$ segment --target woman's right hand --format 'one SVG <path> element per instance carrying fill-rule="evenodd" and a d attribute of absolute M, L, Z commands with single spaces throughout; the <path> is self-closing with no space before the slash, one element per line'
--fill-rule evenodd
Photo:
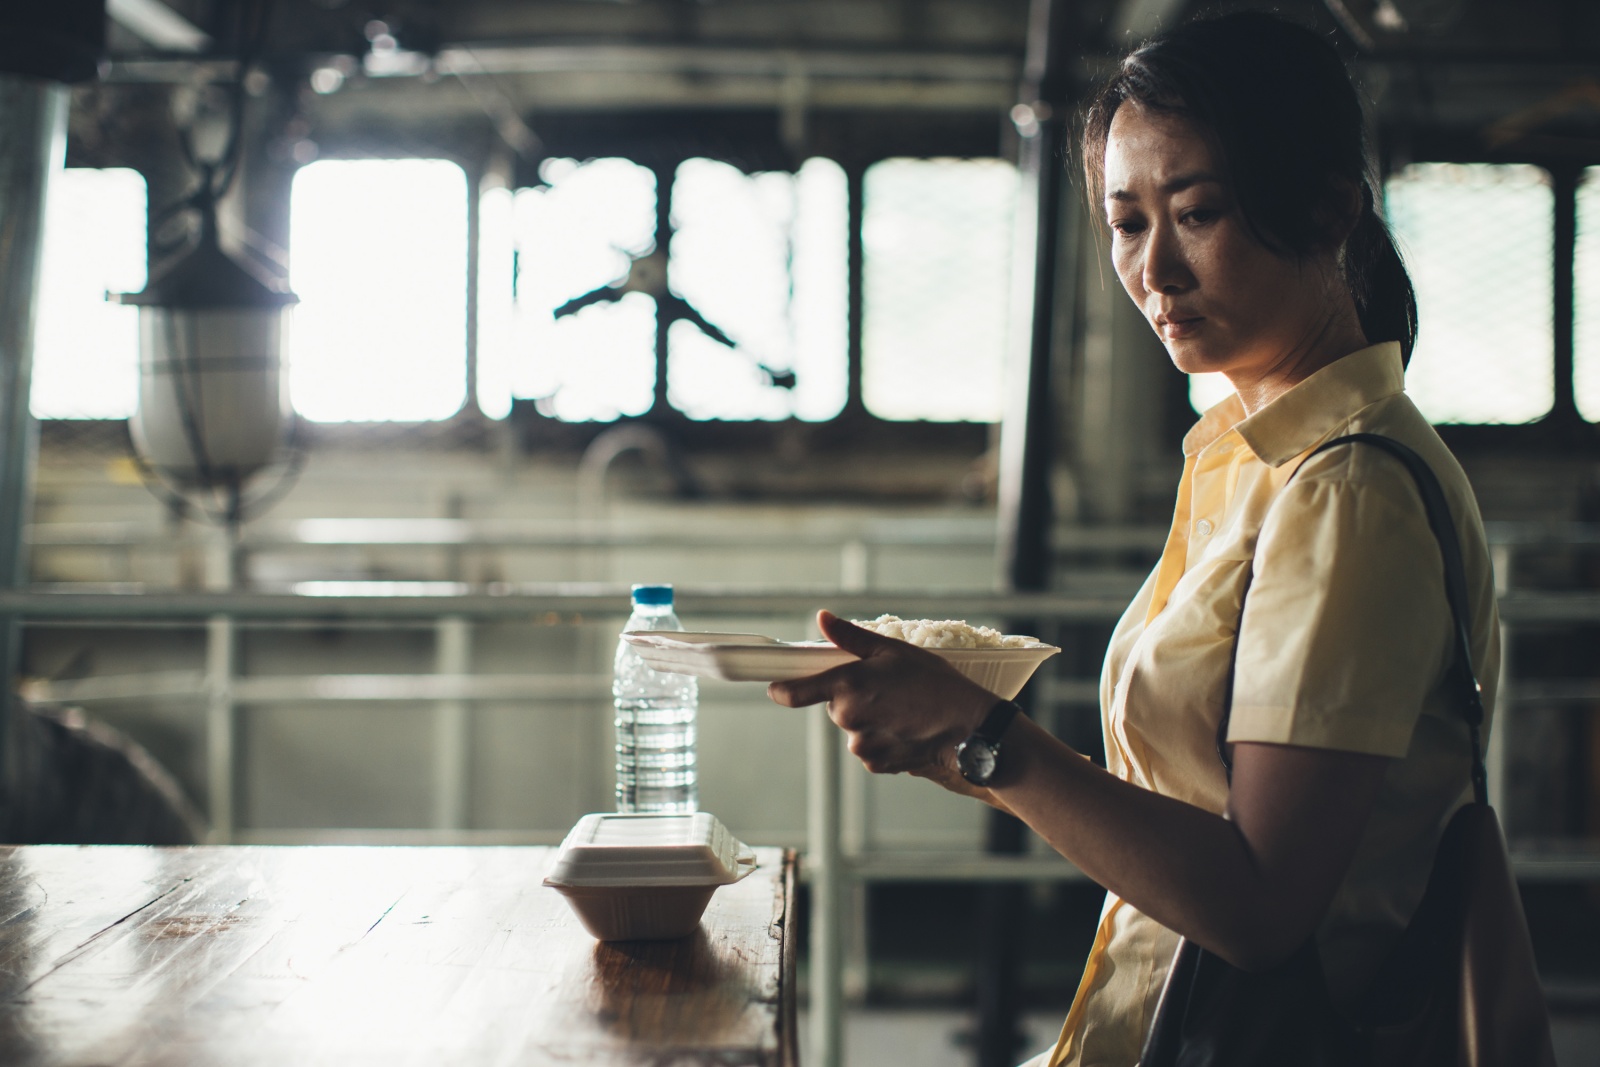
<path fill-rule="evenodd" d="M 768 695 L 777 703 L 796 708 L 826 702 L 830 718 L 848 735 L 850 751 L 873 773 L 909 773 L 928 778 L 956 791 L 987 799 L 987 791 L 970 787 L 955 769 L 954 748 L 974 731 L 999 698 L 970 680 L 936 654 L 903 641 L 879 635 L 822 610 L 817 616 L 820 630 L 831 642 L 861 658 L 812 676 L 769 684 Z"/>

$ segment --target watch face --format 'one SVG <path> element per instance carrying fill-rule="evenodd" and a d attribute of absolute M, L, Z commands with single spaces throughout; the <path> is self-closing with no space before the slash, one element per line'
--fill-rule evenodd
<path fill-rule="evenodd" d="M 957 747 L 957 762 L 958 768 L 963 777 L 974 784 L 985 785 L 993 775 L 997 761 L 997 751 L 980 737 L 973 736 Z"/>

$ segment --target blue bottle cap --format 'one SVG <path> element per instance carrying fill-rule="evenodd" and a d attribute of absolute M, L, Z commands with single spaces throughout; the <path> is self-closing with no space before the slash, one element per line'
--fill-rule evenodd
<path fill-rule="evenodd" d="M 669 584 L 634 584 L 632 588 L 632 603 L 637 606 L 671 606 L 673 602 L 673 587 Z"/>

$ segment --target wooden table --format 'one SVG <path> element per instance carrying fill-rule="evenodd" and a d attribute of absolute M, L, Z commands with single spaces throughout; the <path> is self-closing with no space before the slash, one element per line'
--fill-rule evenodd
<path fill-rule="evenodd" d="M 26 846 L 0 849 L 0 1065 L 136 1065 L 557 1064 L 794 1067 L 794 858 L 776 849 L 758 849 L 760 868 L 743 882 L 718 890 L 695 936 L 667 942 L 598 943 L 582 930 L 559 895 L 540 884 L 551 848 L 216 847 L 189 848 Z"/>

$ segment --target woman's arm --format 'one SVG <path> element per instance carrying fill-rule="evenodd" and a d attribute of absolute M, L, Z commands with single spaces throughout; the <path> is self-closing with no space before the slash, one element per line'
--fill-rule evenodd
<path fill-rule="evenodd" d="M 1123 781 L 1085 759 L 1029 719 L 1018 716 L 1004 738 L 999 772 L 989 790 L 991 802 L 1017 815 L 1089 876 L 1159 922 L 1245 969 L 1267 968 L 1290 955 L 1316 927 L 1350 864 L 1388 765 L 1386 758 L 1337 751 L 1252 743 L 1235 745 L 1233 783 L 1226 818 Z M 769 687 L 774 700 L 794 707 L 827 701 L 831 717 L 849 735 L 851 751 L 876 773 L 908 771 L 977 794 L 954 770 L 953 746 L 971 733 L 997 699 L 931 653 L 869 632 L 824 613 L 819 619 L 825 635 L 863 659 L 814 676 Z"/>
<path fill-rule="evenodd" d="M 1251 742 L 1235 746 L 1233 779 L 1226 818 L 1119 779 L 1080 756 L 1029 719 L 1019 718 L 1008 734 L 993 792 L 1011 810 L 1086 874 L 1151 917 L 1246 970 L 1264 969 L 1284 960 L 1312 933 L 1333 897 L 1353 857 L 1389 761 L 1383 757 Z"/>

